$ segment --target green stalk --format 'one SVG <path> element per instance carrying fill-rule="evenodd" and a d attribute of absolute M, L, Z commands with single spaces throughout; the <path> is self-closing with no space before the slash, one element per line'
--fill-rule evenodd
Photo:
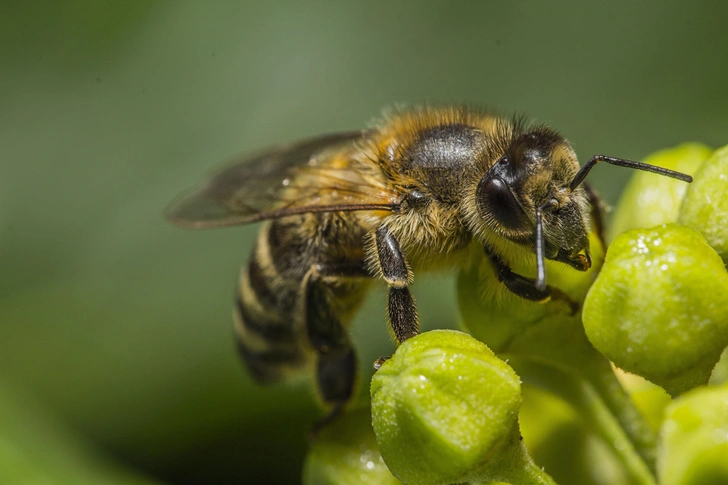
<path fill-rule="evenodd" d="M 558 368 L 552 365 L 539 363 L 520 356 L 511 358 L 509 362 L 525 382 L 547 390 L 561 397 L 574 406 L 587 425 L 609 445 L 635 484 L 642 485 L 655 485 L 656 481 L 653 472 L 639 452 L 634 441 L 603 397 L 609 387 L 602 385 L 602 392 L 591 382 L 573 372 Z M 632 411 L 624 411 L 630 407 L 618 397 L 612 400 L 612 406 L 621 412 L 623 419 L 630 420 L 635 417 L 630 415 Z M 638 426 L 631 431 L 640 433 L 640 427 Z M 638 442 L 646 440 L 642 437 Z"/>
<path fill-rule="evenodd" d="M 525 445 L 522 441 L 518 427 L 515 427 L 509 439 L 489 462 L 485 468 L 475 472 L 473 478 L 470 483 L 477 483 L 485 485 L 515 484 L 520 485 L 557 485 L 553 478 L 548 474 L 532 460 Z M 482 477 L 488 477 L 487 482 L 477 481 Z"/>
<path fill-rule="evenodd" d="M 584 333 L 579 319 L 575 317 L 570 319 L 558 319 L 549 321 L 543 325 L 536 325 L 513 340 L 501 356 L 537 364 L 539 368 L 557 370 L 565 375 L 569 375 L 571 380 L 588 387 L 590 391 L 605 409 L 607 409 L 622 429 L 630 444 L 629 448 L 636 452 L 652 475 L 655 476 L 656 436 L 644 417 L 637 409 L 617 379 L 608 361 L 591 346 Z M 549 388 L 559 395 L 563 395 L 558 380 Z M 614 449 L 614 441 L 607 442 Z M 619 454 L 621 450 L 614 450 Z"/>
<path fill-rule="evenodd" d="M 503 461 L 504 463 L 504 469 L 502 473 L 503 480 L 507 483 L 522 485 L 557 485 L 555 481 L 542 468 L 535 464 L 525 449 L 525 445 L 521 444 L 522 445 L 513 448 L 513 453 L 504 453 Z"/>
<path fill-rule="evenodd" d="M 526 485 L 556 485 L 556 483 L 542 468 L 537 465 L 530 459 L 524 463 L 522 467 L 512 474 L 511 482 L 514 483 Z"/>
<path fill-rule="evenodd" d="M 618 380 L 610 364 L 604 359 L 599 356 L 582 369 L 583 376 L 591 386 L 591 390 L 596 393 L 606 407 L 618 422 L 652 473 L 656 474 L 656 454 L 657 436 L 644 417 L 637 409 L 631 399 Z"/>

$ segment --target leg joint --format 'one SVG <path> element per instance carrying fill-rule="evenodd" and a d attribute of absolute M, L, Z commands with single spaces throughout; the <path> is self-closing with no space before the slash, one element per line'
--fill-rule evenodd
<path fill-rule="evenodd" d="M 399 242 L 386 226 L 381 226 L 376 230 L 375 239 L 378 263 L 383 279 L 391 286 L 398 288 L 402 288 L 408 285 L 411 281 L 412 277 L 410 268 L 400 248 Z"/>

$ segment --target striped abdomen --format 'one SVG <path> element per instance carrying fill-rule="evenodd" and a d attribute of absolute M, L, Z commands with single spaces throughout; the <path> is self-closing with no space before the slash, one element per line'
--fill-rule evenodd
<path fill-rule="evenodd" d="M 341 234 L 325 230 L 333 215 L 302 215 L 265 223 L 261 230 L 249 264 L 242 270 L 234 313 L 236 335 L 239 351 L 253 377 L 260 383 L 272 382 L 308 364 L 316 354 L 308 338 L 306 288 L 315 278 L 311 273 L 314 266 L 341 257 Z M 331 296 L 322 302 L 333 315 L 346 318 L 362 299 L 366 282 L 362 280 L 335 279 L 326 285 L 326 294 Z M 354 241 L 361 241 L 364 236 L 358 235 Z"/>

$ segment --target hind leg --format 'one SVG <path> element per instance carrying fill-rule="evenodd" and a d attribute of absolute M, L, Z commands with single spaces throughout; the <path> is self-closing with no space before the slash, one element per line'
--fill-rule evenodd
<path fill-rule="evenodd" d="M 357 358 L 347 333 L 332 305 L 334 297 L 330 285 L 345 278 L 361 278 L 370 276 L 362 263 L 331 265 L 317 265 L 310 271 L 305 284 L 305 312 L 306 330 L 309 341 L 318 353 L 316 367 L 316 383 L 319 394 L 323 401 L 331 407 L 331 411 L 314 425 L 314 433 L 339 415 L 346 403 L 350 401 L 356 387 L 357 367 Z"/>
<path fill-rule="evenodd" d="M 346 348 L 338 349 L 318 356 L 316 375 L 316 384 L 322 398 L 331 408 L 329 412 L 314 424 L 313 430 L 314 436 L 322 428 L 337 418 L 351 399 L 356 386 L 358 364 L 356 354 L 352 346 Z"/>

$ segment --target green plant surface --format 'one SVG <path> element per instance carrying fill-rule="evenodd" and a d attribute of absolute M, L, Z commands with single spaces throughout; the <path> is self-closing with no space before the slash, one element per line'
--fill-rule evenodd
<path fill-rule="evenodd" d="M 572 314 L 570 308 L 557 298 L 544 303 L 529 302 L 515 296 L 498 281 L 491 263 L 480 248 L 476 248 L 468 266 L 458 276 L 458 299 L 460 304 L 463 326 L 477 338 L 492 348 L 500 357 L 521 363 L 517 371 L 528 371 L 528 382 L 561 396 L 573 405 L 580 406 L 580 411 L 592 418 L 588 425 L 619 458 L 637 483 L 652 483 L 650 468 L 654 469 L 656 436 L 652 429 L 620 386 L 607 360 L 595 350 L 586 338 L 579 314 Z M 593 264 L 588 272 L 577 272 L 562 264 L 547 262 L 547 275 L 549 283 L 565 293 L 576 302 L 582 301 L 602 266 L 605 250 L 596 234 L 593 230 L 589 237 Z M 522 275 L 534 277 L 534 265 L 522 261 L 517 271 Z M 552 378 L 555 371 L 560 378 Z"/>
<path fill-rule="evenodd" d="M 402 484 L 391 473 L 382 459 L 372 427 L 370 407 L 365 407 L 348 412 L 321 430 L 320 434 L 313 439 L 304 465 L 303 476 L 303 485 L 393 485 Z"/>
<path fill-rule="evenodd" d="M 713 155 L 706 161 L 695 175 L 695 180 L 687 190 L 681 206 L 678 221 L 699 231 L 722 258 L 724 263 L 728 264 L 728 195 L 728 145 L 715 151 Z"/>
<path fill-rule="evenodd" d="M 617 376 L 637 408 L 644 417 L 654 431 L 658 433 L 663 421 L 665 408 L 671 401 L 670 395 L 661 387 L 637 375 L 622 371 L 621 369 L 616 369 Z"/>
<path fill-rule="evenodd" d="M 518 413 L 521 401 L 520 380 L 513 370 L 482 343 L 460 332 L 442 330 L 427 332 L 405 341 L 373 377 L 371 386 L 373 426 L 383 458 L 394 475 L 407 484 L 442 485 L 473 481 L 514 480 L 518 483 L 552 483 L 550 478 L 538 472 L 528 456 L 520 439 Z"/>
<path fill-rule="evenodd" d="M 585 429 L 589 430 L 591 436 L 598 437 L 619 463 L 621 470 L 610 474 L 624 477 L 627 483 L 643 485 L 655 485 L 654 473 L 656 437 L 617 381 L 606 362 L 597 360 L 585 361 L 581 373 L 567 367 L 539 362 L 539 358 L 515 356 L 508 360 L 525 384 L 545 390 L 569 403 L 576 411 Z M 593 463 L 587 461 L 585 466 L 592 467 Z M 552 352 L 554 347 L 546 346 Z"/>
<path fill-rule="evenodd" d="M 536 463 L 540 465 L 561 485 L 582 485 L 586 484 L 607 485 L 633 483 L 610 448 L 594 431 L 584 417 L 574 406 L 559 395 L 523 381 L 523 401 L 519 417 L 521 432 L 530 454 Z M 568 456 L 569 460 L 564 460 L 563 456 Z"/>
<path fill-rule="evenodd" d="M 661 433 L 661 445 L 659 451 L 659 465 L 660 485 L 722 485 L 728 483 L 728 384 L 714 387 L 700 387 L 689 392 L 677 399 L 666 408 L 665 419 Z"/>
<path fill-rule="evenodd" d="M 509 291 L 498 279 L 493 264 L 479 245 L 473 245 L 469 264 L 459 272 L 457 281 L 458 299 L 462 324 L 466 330 L 479 340 L 485 343 L 496 353 L 504 353 L 532 327 L 547 327 L 551 325 L 557 326 L 567 319 L 578 321 L 568 304 L 558 299 L 553 299 L 545 303 L 527 301 Z M 589 234 L 592 262 L 592 266 L 588 271 L 578 272 L 563 264 L 546 260 L 548 284 L 560 290 L 575 302 L 581 302 L 600 270 L 604 257 L 604 249 L 597 235 L 593 231 Z M 527 277 L 535 277 L 536 262 L 535 257 L 513 261 L 513 271 Z"/>
<path fill-rule="evenodd" d="M 637 229 L 621 234 L 610 246 L 604 267 L 590 290 L 584 305 L 583 317 L 586 333 L 591 343 L 619 367 L 642 376 L 658 384 L 674 395 L 708 381 L 712 370 L 728 342 L 728 275 L 721 259 L 698 232 L 685 226 L 669 224 L 650 229 Z"/>
<path fill-rule="evenodd" d="M 677 221 L 681 203 L 690 184 L 667 177 L 659 177 L 647 172 L 635 172 L 622 192 L 611 219 L 608 232 L 609 239 L 613 240 L 616 236 L 628 230 L 638 228 L 647 228 Z M 694 176 L 705 160 L 709 158 L 713 150 L 704 144 L 696 143 L 685 143 L 675 147 L 658 151 L 641 160 L 649 164 L 677 171 Z"/>
<path fill-rule="evenodd" d="M 728 383 L 728 348 L 726 348 L 721 356 L 720 360 L 716 366 L 713 370 L 710 381 L 710 384 L 718 385 Z"/>

